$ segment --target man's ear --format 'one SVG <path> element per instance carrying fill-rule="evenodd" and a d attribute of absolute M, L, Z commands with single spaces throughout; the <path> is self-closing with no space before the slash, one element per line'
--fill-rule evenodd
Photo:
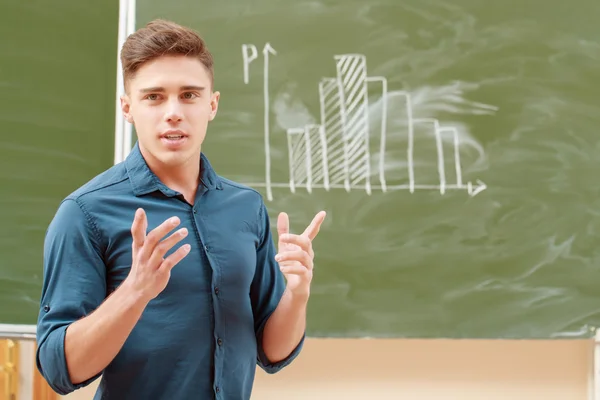
<path fill-rule="evenodd" d="M 212 97 L 211 95 L 210 108 L 209 121 L 212 121 L 215 117 L 217 113 L 218 109 L 218 105 L 220 98 L 220 92 L 216 91 L 218 92 L 213 92 Z"/>
<path fill-rule="evenodd" d="M 120 97 L 121 108 L 125 118 L 128 122 L 133 124 L 133 119 L 130 112 L 130 101 L 129 97 L 125 94 Z"/>

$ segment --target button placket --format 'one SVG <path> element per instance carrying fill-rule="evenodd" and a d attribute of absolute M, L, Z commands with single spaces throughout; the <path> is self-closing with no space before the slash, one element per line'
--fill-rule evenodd
<path fill-rule="evenodd" d="M 212 250 L 215 250 L 206 242 L 210 242 L 210 233 L 203 229 L 205 221 L 202 214 L 198 211 L 197 207 L 201 207 L 201 205 L 196 205 L 192 207 L 193 217 L 201 242 L 201 247 L 204 251 L 204 258 L 208 263 L 212 271 L 212 286 L 214 295 L 212 297 L 212 305 L 214 312 L 213 329 L 213 333 L 216 337 L 221 329 L 222 322 L 220 318 L 220 311 L 219 298 L 222 294 L 218 285 L 219 281 L 219 269 L 217 264 L 213 257 Z M 223 340 L 217 336 L 217 347 L 214 352 L 215 366 L 214 364 L 215 372 L 214 389 L 217 395 L 216 398 L 221 398 L 221 388 L 216 384 L 220 381 L 222 373 L 220 371 L 223 365 L 222 359 L 224 350 L 223 346 Z"/>

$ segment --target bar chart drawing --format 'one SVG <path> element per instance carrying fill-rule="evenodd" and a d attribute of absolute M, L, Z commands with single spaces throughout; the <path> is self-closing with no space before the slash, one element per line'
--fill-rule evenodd
<path fill-rule="evenodd" d="M 408 190 L 411 194 L 418 190 L 437 190 L 441 195 L 450 190 L 465 190 L 472 197 L 488 188 L 482 181 L 464 182 L 461 161 L 459 132 L 455 127 L 443 126 L 436 118 L 415 118 L 410 93 L 405 91 L 388 92 L 388 82 L 384 76 L 368 76 L 366 55 L 358 54 L 334 55 L 336 77 L 324 77 L 318 82 L 319 118 L 318 122 L 286 129 L 289 183 L 271 182 L 269 174 L 264 184 L 252 184 L 267 187 L 268 199 L 272 200 L 272 188 L 288 188 L 293 194 L 302 189 L 312 194 L 316 189 L 333 190 L 361 190 L 370 195 L 375 191 L 387 192 L 397 190 Z M 406 162 L 407 182 L 388 184 L 386 177 L 386 164 L 387 144 L 388 96 L 404 97 L 406 120 Z M 415 172 L 415 149 L 416 127 L 429 127 L 432 133 L 437 159 L 437 175 L 435 183 L 421 184 Z M 375 85 L 381 89 L 381 126 L 378 132 L 370 132 L 369 90 Z M 453 151 L 445 154 L 442 138 L 444 134 L 451 137 Z M 452 180 L 447 179 L 448 172 L 446 166 L 450 156 L 453 160 Z M 373 171 L 372 156 L 373 151 L 377 152 L 377 171 Z M 369 139 L 377 137 L 379 148 L 373 149 Z M 270 142 L 265 135 L 266 157 L 270 154 Z M 268 79 L 268 71 L 265 70 L 265 83 Z M 270 166 L 270 160 L 265 161 Z"/>

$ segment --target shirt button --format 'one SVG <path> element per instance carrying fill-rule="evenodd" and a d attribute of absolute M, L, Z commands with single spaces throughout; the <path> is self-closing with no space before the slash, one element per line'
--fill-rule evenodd
<path fill-rule="evenodd" d="M 43 309 L 44 309 L 45 312 L 48 312 L 50 309 L 49 305 L 44 305 Z"/>
<path fill-rule="evenodd" d="M 218 341 L 217 340 L 219 346 L 221 346 L 223 342 L 221 338 L 219 338 Z"/>
<path fill-rule="evenodd" d="M 205 251 L 208 252 L 210 251 L 210 248 L 207 244 L 205 247 Z"/>
<path fill-rule="evenodd" d="M 217 385 L 216 390 L 216 392 L 219 393 L 220 391 L 220 389 Z"/>
<path fill-rule="evenodd" d="M 216 286 L 214 290 L 215 294 L 218 294 L 219 292 L 219 288 L 217 287 Z"/>
<path fill-rule="evenodd" d="M 193 213 L 196 214 L 197 212 L 196 208 L 193 208 Z"/>

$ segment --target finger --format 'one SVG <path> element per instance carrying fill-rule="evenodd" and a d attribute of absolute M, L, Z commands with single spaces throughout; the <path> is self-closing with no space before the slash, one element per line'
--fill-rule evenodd
<path fill-rule="evenodd" d="M 148 232 L 148 220 L 147 215 L 143 209 L 141 210 L 143 211 L 142 218 L 142 230 L 145 238 Z"/>
<path fill-rule="evenodd" d="M 285 243 L 297 245 L 300 249 L 310 254 L 311 244 L 310 239 L 306 236 L 297 235 L 288 233 L 281 236 L 280 240 Z"/>
<path fill-rule="evenodd" d="M 321 211 L 315 216 L 310 224 L 305 230 L 302 235 L 307 236 L 312 242 L 317 235 L 324 220 L 326 216 L 326 212 L 325 211 Z"/>
<path fill-rule="evenodd" d="M 141 208 L 137 208 L 132 224 L 131 228 L 132 240 L 132 246 L 134 251 L 139 249 L 143 246 L 146 234 L 145 228 L 146 222 L 145 211 Z"/>
<path fill-rule="evenodd" d="M 149 265 L 159 267 L 166 253 L 174 246 L 189 234 L 187 228 L 181 228 L 159 243 L 155 248 L 149 260 Z"/>
<path fill-rule="evenodd" d="M 293 266 L 284 266 L 280 267 L 281 272 L 285 275 L 301 275 L 299 276 L 306 275 L 309 271 L 309 270 L 303 266 L 295 265 L 291 265 Z"/>
<path fill-rule="evenodd" d="M 278 235 L 281 237 L 281 235 L 287 234 L 289 231 L 289 219 L 288 215 L 284 212 L 281 212 L 278 217 L 277 226 Z"/>
<path fill-rule="evenodd" d="M 275 258 L 277 262 L 284 263 L 292 261 L 296 261 L 301 263 L 304 267 L 308 269 L 312 269 L 313 265 L 312 260 L 306 252 L 301 250 L 294 251 L 288 251 L 277 254 Z"/>
<path fill-rule="evenodd" d="M 169 271 L 176 265 L 186 256 L 189 254 L 191 248 L 191 244 L 185 244 L 180 247 L 162 262 L 159 268 L 160 273 L 165 273 Z"/>
<path fill-rule="evenodd" d="M 144 260 L 148 259 L 154 250 L 157 244 L 170 232 L 177 226 L 179 225 L 180 221 L 178 217 L 173 217 L 166 220 L 161 224 L 150 232 L 145 239 L 144 247 L 141 255 Z"/>

